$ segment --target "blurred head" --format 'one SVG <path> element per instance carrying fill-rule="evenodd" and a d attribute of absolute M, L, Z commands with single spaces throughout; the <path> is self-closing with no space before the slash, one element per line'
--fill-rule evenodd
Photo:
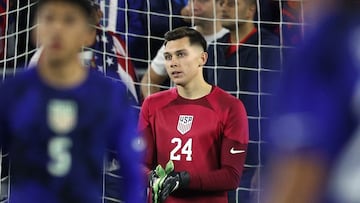
<path fill-rule="evenodd" d="M 204 22 L 207 22 L 212 21 L 215 19 L 220 18 L 220 0 L 189 0 L 188 3 L 187 8 L 189 11 L 190 16 L 193 17 L 195 26 L 196 25 L 200 25 Z M 202 18 L 207 18 L 205 19 L 200 19 Z"/>
<path fill-rule="evenodd" d="M 40 0 L 38 5 L 38 17 L 37 38 L 44 49 L 44 59 L 56 64 L 66 61 L 73 57 L 76 57 L 83 47 L 91 43 L 91 30 L 90 21 L 93 10 L 91 3 L 87 0 Z"/>
<path fill-rule="evenodd" d="M 181 27 L 168 32 L 165 35 L 165 49 L 164 53 L 165 61 L 165 65 L 169 76 L 173 82 L 177 85 L 184 86 L 195 80 L 197 78 L 203 78 L 202 72 L 203 66 L 206 62 L 208 56 L 206 52 L 207 46 L 206 40 L 204 38 L 199 32 L 191 28 L 187 27 Z"/>
<path fill-rule="evenodd" d="M 98 26 L 99 25 L 101 20 L 103 16 L 103 14 L 100 7 L 100 0 L 90 0 L 92 3 L 92 13 L 91 24 L 95 26 Z"/>
<path fill-rule="evenodd" d="M 241 27 L 243 25 L 247 23 L 253 23 L 251 22 L 245 22 L 242 20 L 250 21 L 254 20 L 257 4 L 257 0 L 220 0 L 221 12 L 221 16 L 223 20 L 222 25 L 230 30 L 236 30 L 237 27 Z"/>

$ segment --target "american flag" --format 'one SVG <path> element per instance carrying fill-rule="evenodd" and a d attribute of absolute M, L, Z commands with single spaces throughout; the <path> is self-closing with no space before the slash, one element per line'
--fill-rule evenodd
<path fill-rule="evenodd" d="M 122 81 L 126 85 L 128 90 L 131 94 L 134 100 L 137 102 L 139 101 L 135 85 L 135 83 L 137 80 L 134 67 L 132 63 L 128 58 L 126 47 L 124 41 L 111 32 L 98 29 L 96 37 L 96 41 L 94 45 L 86 50 L 93 52 L 90 62 L 89 67 L 97 70 L 103 73 L 107 77 L 109 77 L 113 79 Z"/>

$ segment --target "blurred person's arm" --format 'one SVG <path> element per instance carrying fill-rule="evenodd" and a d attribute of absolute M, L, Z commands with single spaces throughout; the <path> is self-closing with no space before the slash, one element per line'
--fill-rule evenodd
<path fill-rule="evenodd" d="M 184 22 L 189 23 L 191 23 L 192 11 L 191 12 L 190 2 L 188 2 L 188 4 L 181 9 L 180 14 L 183 18 Z"/>
<path fill-rule="evenodd" d="M 113 83 L 117 88 L 114 90 L 113 97 L 111 101 L 111 107 L 113 110 L 114 120 L 111 124 L 112 128 L 108 131 L 109 141 L 109 149 L 116 149 L 117 159 L 120 165 L 119 174 L 122 178 L 122 184 L 127 187 L 122 187 L 121 196 L 126 202 L 133 203 L 144 202 L 145 198 L 144 196 L 146 189 L 144 182 L 145 177 L 142 172 L 142 164 L 144 157 L 145 144 L 137 130 L 137 110 L 131 107 L 134 105 L 128 98 L 125 85 L 121 83 Z"/>
<path fill-rule="evenodd" d="M 167 75 L 160 75 L 154 71 L 151 65 L 148 68 L 148 69 L 142 78 L 141 83 L 141 92 L 144 99 L 152 94 L 153 94 L 160 91 L 160 85 L 167 79 Z"/>
<path fill-rule="evenodd" d="M 156 55 L 151 63 L 151 65 L 149 65 L 148 69 L 144 75 L 141 80 L 141 93 L 144 99 L 150 95 L 152 94 L 160 91 L 160 86 L 168 77 L 165 66 L 165 59 L 163 54 L 164 52 L 164 46 L 162 46 L 158 51 L 157 55 Z"/>
<path fill-rule="evenodd" d="M 147 15 L 144 15 L 144 22 L 147 22 L 147 24 L 150 24 L 151 30 L 150 30 L 152 35 L 160 36 L 163 37 L 164 33 L 165 33 L 171 29 L 178 27 L 185 26 L 189 25 L 188 24 L 184 22 L 181 16 L 181 10 L 187 5 L 187 1 L 175 1 L 151 0 L 149 3 L 144 5 L 144 10 L 148 11 L 152 13 L 171 15 L 173 15 L 173 17 L 169 18 L 168 16 L 158 15 L 150 15 L 150 19 L 147 18 Z"/>

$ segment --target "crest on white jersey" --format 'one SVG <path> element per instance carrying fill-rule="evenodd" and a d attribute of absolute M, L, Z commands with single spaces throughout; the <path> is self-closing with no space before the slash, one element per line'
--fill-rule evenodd
<path fill-rule="evenodd" d="M 190 131 L 192 126 L 193 120 L 193 116 L 191 115 L 180 115 L 179 118 L 177 128 L 178 131 L 183 135 Z"/>
<path fill-rule="evenodd" d="M 78 112 L 77 105 L 74 101 L 68 100 L 61 100 L 55 99 L 50 101 L 49 102 L 47 108 L 47 119 L 49 128 L 55 133 L 58 134 L 66 134 L 73 130 L 75 126 L 77 123 L 77 116 Z"/>

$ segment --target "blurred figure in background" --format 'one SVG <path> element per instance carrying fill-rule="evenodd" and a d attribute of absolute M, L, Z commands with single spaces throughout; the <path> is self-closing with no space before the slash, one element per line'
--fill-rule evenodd
<path fill-rule="evenodd" d="M 237 190 L 239 202 L 250 202 L 250 194 L 249 189 L 256 170 L 262 163 L 262 156 L 260 149 L 260 143 L 264 140 L 262 131 L 267 124 L 267 118 L 270 112 L 265 108 L 270 100 L 270 94 L 272 90 L 269 85 L 279 75 L 280 65 L 280 48 L 279 39 L 268 30 L 260 28 L 253 23 L 257 9 L 257 0 L 220 0 L 222 21 L 222 25 L 226 28 L 230 30 L 230 32 L 208 47 L 209 59 L 206 65 L 205 74 L 206 80 L 213 84 L 217 85 L 238 98 L 243 102 L 247 111 L 249 120 L 250 139 L 246 161 L 243 175 L 241 180 L 240 187 L 245 189 Z M 231 194 L 229 199 L 235 202 L 235 192 Z M 258 191 L 255 185 L 255 191 Z"/>
<path fill-rule="evenodd" d="M 281 30 L 283 38 L 283 45 L 286 46 L 295 46 L 299 44 L 302 39 L 303 27 L 303 21 L 302 2 L 300 1 L 282 1 L 282 12 L 281 10 L 282 16 L 282 21 L 283 25 L 278 28 L 281 29 Z"/>
<path fill-rule="evenodd" d="M 275 118 L 270 132 L 271 140 L 268 152 L 272 155 L 268 161 L 266 188 L 263 203 L 277 203 L 332 202 L 351 203 L 360 202 L 360 195 L 359 191 L 360 179 L 359 153 L 360 145 L 360 73 L 360 40 L 359 1 L 351 0 L 338 0 L 331 4 L 336 6 L 332 11 L 328 8 L 328 13 L 321 13 L 324 4 L 319 4 L 317 16 L 321 15 L 326 17 L 316 19 L 316 24 L 310 25 L 311 31 L 305 29 L 305 43 L 299 47 L 295 56 L 286 63 L 277 98 L 275 102 Z M 332 2 L 326 1 L 327 7 Z"/>
<path fill-rule="evenodd" d="M 150 41 L 147 40 L 146 43 L 149 44 L 150 55 L 147 55 L 153 58 L 157 53 L 157 52 L 161 47 L 163 43 L 164 34 L 168 31 L 174 29 L 178 27 L 189 26 L 190 24 L 184 21 L 182 15 L 181 17 L 181 12 L 184 7 L 188 4 L 188 0 L 153 0 L 149 1 L 143 0 L 144 4 L 142 10 L 150 13 L 142 15 L 146 28 L 150 37 Z"/>
<path fill-rule="evenodd" d="M 136 69 L 146 70 L 148 66 L 148 61 L 155 56 L 162 43 L 164 34 L 170 29 L 187 25 L 190 25 L 183 21 L 181 15 L 181 11 L 187 4 L 187 0 L 153 0 L 149 1 L 145 0 L 103 0 L 107 6 L 104 8 L 107 21 L 104 22 L 109 29 L 120 35 L 123 40 L 127 42 L 128 46 L 128 50 Z"/>
<path fill-rule="evenodd" d="M 111 31 L 116 33 L 121 39 L 125 41 L 127 45 L 126 49 L 131 57 L 133 62 L 136 69 L 146 69 L 147 65 L 148 53 L 147 26 L 145 20 L 146 14 L 143 14 L 143 9 L 146 3 L 146 0 L 103 0 L 106 5 L 104 9 L 105 16 L 104 16 L 107 21 L 104 21 L 104 25 Z M 140 50 L 139 47 L 143 47 Z"/>

